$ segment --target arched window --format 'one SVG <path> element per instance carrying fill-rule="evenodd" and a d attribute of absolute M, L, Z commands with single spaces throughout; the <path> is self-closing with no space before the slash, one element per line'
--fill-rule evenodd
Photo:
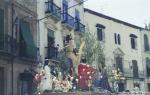
<path fill-rule="evenodd" d="M 148 37 L 145 33 L 144 36 L 144 47 L 145 51 L 149 51 L 149 44 Z"/>

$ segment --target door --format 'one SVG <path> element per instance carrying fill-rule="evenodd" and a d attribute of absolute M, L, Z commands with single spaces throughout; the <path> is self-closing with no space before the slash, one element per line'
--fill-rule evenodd
<path fill-rule="evenodd" d="M 118 83 L 118 91 L 121 92 L 125 90 L 124 85 L 124 83 Z"/>

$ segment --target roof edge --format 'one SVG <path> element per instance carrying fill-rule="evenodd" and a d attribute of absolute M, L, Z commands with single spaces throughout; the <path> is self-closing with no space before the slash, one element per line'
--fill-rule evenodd
<path fill-rule="evenodd" d="M 112 20 L 118 23 L 120 23 L 133 28 L 140 29 L 144 29 L 145 31 L 145 28 L 132 24 L 118 19 L 105 15 L 101 13 L 96 12 L 92 10 L 85 8 L 84 7 L 84 11 L 86 11 L 97 16 L 110 20 Z"/>

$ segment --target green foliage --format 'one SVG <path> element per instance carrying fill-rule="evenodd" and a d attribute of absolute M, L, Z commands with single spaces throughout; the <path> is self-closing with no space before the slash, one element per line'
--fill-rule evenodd
<path fill-rule="evenodd" d="M 98 65 L 98 66 L 103 68 L 105 65 L 105 56 L 103 52 L 103 48 L 101 46 L 100 42 L 96 39 L 95 35 L 91 34 L 90 32 L 86 32 L 83 38 L 84 42 L 85 40 L 85 45 L 83 49 L 83 54 L 84 52 L 83 57 L 85 57 L 88 64 L 91 64 L 96 62 Z"/>

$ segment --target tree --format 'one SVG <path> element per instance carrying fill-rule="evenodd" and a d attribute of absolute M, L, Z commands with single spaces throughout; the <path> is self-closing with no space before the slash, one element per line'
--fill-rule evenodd
<path fill-rule="evenodd" d="M 101 46 L 100 42 L 96 39 L 95 35 L 94 35 L 89 32 L 85 32 L 83 39 L 84 42 L 85 40 L 85 45 L 83 49 L 83 53 L 82 57 L 84 57 L 85 58 L 87 63 L 90 64 L 96 63 L 98 67 L 98 69 L 103 69 L 101 68 L 105 67 L 105 57 L 102 46 Z"/>

